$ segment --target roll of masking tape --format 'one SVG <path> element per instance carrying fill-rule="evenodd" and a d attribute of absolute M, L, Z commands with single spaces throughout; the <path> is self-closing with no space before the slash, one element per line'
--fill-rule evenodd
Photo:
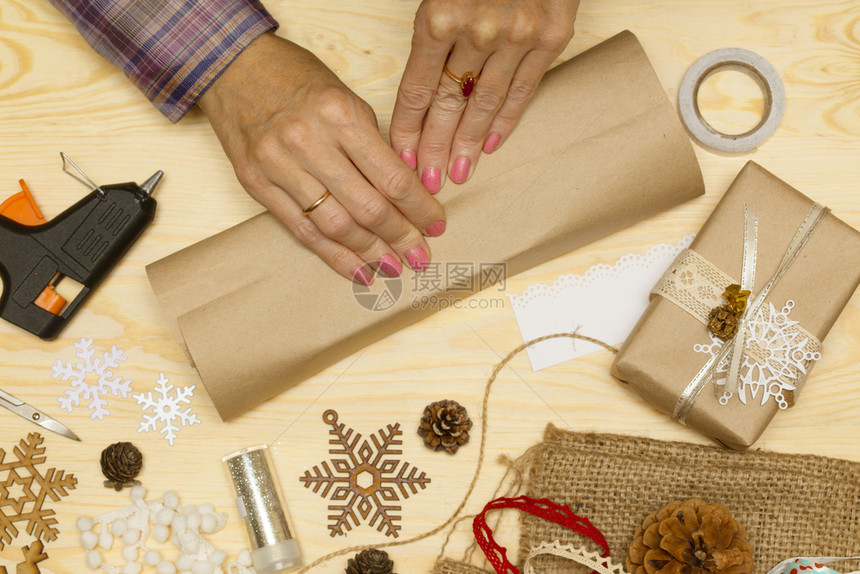
<path fill-rule="evenodd" d="M 738 48 L 726 48 L 709 52 L 696 61 L 685 74 L 680 87 L 679 96 L 679 108 L 682 119 L 691 135 L 703 145 L 719 151 L 734 153 L 748 152 L 753 150 L 773 134 L 783 117 L 786 102 L 784 86 L 777 72 L 770 63 L 760 56 L 750 51 Z M 740 134 L 725 134 L 714 129 L 703 117 L 698 105 L 698 92 L 701 85 L 710 75 L 723 69 L 734 69 L 746 73 L 756 80 L 762 90 L 764 98 L 764 113 L 758 125 L 747 132 Z"/>

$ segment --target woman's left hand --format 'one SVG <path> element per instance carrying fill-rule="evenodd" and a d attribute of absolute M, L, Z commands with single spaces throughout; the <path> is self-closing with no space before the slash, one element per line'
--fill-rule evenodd
<path fill-rule="evenodd" d="M 425 187 L 434 195 L 441 188 L 447 173 L 455 183 L 465 182 L 473 171 L 481 152 L 491 153 L 502 144 L 514 128 L 544 73 L 572 38 L 579 0 L 423 0 L 416 13 L 412 49 L 400 84 L 390 127 L 390 143 L 405 162 L 418 172 Z"/>

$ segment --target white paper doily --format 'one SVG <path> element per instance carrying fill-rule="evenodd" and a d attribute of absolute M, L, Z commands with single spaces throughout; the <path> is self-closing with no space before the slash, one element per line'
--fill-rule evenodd
<path fill-rule="evenodd" d="M 529 287 L 520 295 L 508 294 L 524 341 L 555 333 L 568 332 L 578 329 L 583 334 L 617 346 L 624 341 L 648 305 L 650 291 L 680 251 L 689 246 L 694 235 L 688 235 L 674 244 L 657 244 L 644 254 L 627 254 L 613 264 L 597 264 L 581 275 L 567 274 L 560 277 L 551 285 L 537 284 Z M 537 344 L 527 350 L 533 369 L 539 370 L 602 349 L 591 343 L 570 339 L 554 339 Z"/>

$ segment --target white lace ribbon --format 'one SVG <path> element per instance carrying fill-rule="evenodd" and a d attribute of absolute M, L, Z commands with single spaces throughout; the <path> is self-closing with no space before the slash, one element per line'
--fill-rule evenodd
<path fill-rule="evenodd" d="M 564 558 L 584 565 L 601 574 L 627 574 L 622 566 L 614 563 L 608 557 L 604 558 L 599 553 L 586 550 L 587 549 L 569 544 L 563 544 L 558 540 L 551 542 L 542 542 L 531 549 L 525 560 L 523 571 L 527 574 L 536 574 L 531 560 L 540 555 L 552 555 Z"/>

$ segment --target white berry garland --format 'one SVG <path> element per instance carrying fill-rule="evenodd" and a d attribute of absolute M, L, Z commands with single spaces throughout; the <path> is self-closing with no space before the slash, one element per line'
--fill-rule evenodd
<path fill-rule="evenodd" d="M 225 513 L 217 513 L 211 504 L 180 507 L 178 495 L 173 491 L 167 491 L 160 500 L 144 501 L 146 490 L 141 485 L 130 489 L 131 504 L 124 508 L 112 511 L 93 518 L 82 516 L 77 519 L 81 547 L 86 553 L 86 563 L 92 569 L 100 569 L 109 574 L 139 574 L 144 567 L 138 560 L 155 569 L 157 574 L 253 574 L 250 550 L 243 550 L 235 561 L 226 563 L 226 553 L 213 547 L 204 536 L 222 530 L 228 517 Z M 116 539 L 122 542 L 121 556 L 125 562 L 121 567 L 106 564 L 100 550 L 110 551 Z M 172 562 L 163 556 L 159 550 L 146 546 L 150 535 L 159 545 L 170 541 L 179 551 L 176 561 Z"/>

